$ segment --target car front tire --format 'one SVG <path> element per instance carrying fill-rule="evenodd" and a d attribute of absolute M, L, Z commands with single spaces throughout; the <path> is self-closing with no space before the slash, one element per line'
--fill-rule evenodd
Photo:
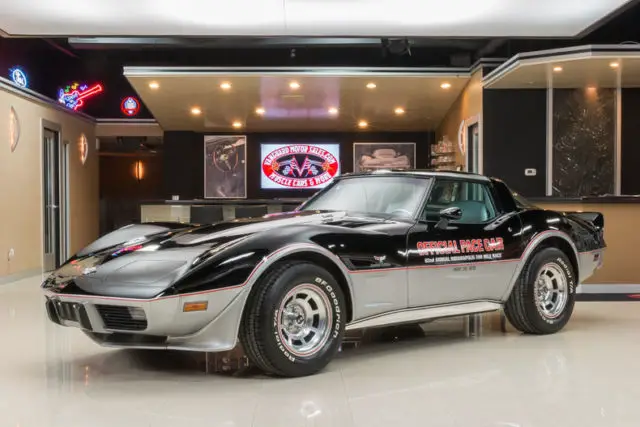
<path fill-rule="evenodd" d="M 346 316 L 345 298 L 341 288 L 333 276 L 323 268 L 309 262 L 293 261 L 278 264 L 254 285 L 255 289 L 247 302 L 240 331 L 240 340 L 250 361 L 264 371 L 278 376 L 295 377 L 310 375 L 322 370 L 332 359 L 338 350 L 344 335 Z"/>
<path fill-rule="evenodd" d="M 569 259 L 565 253 L 556 248 L 546 247 L 535 253 L 527 262 L 519 277 L 505 306 L 504 311 L 507 318 L 514 327 L 522 332 L 533 334 L 551 334 L 559 331 L 566 325 L 570 318 L 574 307 L 577 282 L 576 274 Z"/>

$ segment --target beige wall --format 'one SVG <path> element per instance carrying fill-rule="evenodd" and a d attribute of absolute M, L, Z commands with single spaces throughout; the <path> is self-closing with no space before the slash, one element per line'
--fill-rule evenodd
<path fill-rule="evenodd" d="M 584 283 L 605 284 L 640 284 L 640 271 L 637 266 L 638 260 L 638 255 L 633 248 L 633 244 L 640 239 L 640 229 L 637 225 L 640 217 L 640 204 L 630 203 L 621 203 L 601 204 L 589 203 L 585 204 L 577 203 L 535 203 L 542 208 L 561 211 L 593 211 L 602 213 L 605 221 L 604 233 L 607 246 L 604 257 L 603 267 L 596 272 L 591 278 Z"/>
<path fill-rule="evenodd" d="M 61 128 L 61 141 L 70 141 L 69 175 L 70 255 L 98 236 L 99 212 L 98 197 L 98 157 L 95 150 L 95 126 L 93 122 L 42 102 L 13 93 L 0 82 L 0 276 L 31 271 L 42 268 L 43 249 L 42 214 L 42 119 L 58 124 Z M 11 106 L 16 111 L 20 124 L 20 139 L 15 151 L 11 153 L 9 139 L 9 118 Z M 79 140 L 82 133 L 86 135 L 89 145 L 88 158 L 84 166 L 80 162 Z M 15 257 L 9 262 L 7 255 L 12 247 L 15 251 Z"/>
<path fill-rule="evenodd" d="M 441 141 L 445 135 L 453 143 L 456 153 L 455 157 L 457 165 L 465 165 L 465 156 L 460 152 L 458 142 L 458 136 L 460 125 L 463 120 L 469 122 L 474 121 L 477 117 L 481 122 L 482 102 L 482 70 L 478 69 L 472 76 L 470 80 L 464 88 L 460 95 L 453 104 L 436 130 L 436 142 Z"/>

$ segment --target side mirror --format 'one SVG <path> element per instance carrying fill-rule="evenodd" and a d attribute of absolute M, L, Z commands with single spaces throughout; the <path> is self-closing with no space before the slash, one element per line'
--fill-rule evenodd
<path fill-rule="evenodd" d="M 441 219 L 443 218 L 449 220 L 460 220 L 462 217 L 462 210 L 458 207 L 451 207 L 443 209 L 442 209 L 439 213 Z"/>
<path fill-rule="evenodd" d="M 441 229 L 446 229 L 448 225 L 449 221 L 456 220 L 460 220 L 462 217 L 462 210 L 458 207 L 451 207 L 443 209 L 439 212 L 440 219 L 434 228 Z"/>

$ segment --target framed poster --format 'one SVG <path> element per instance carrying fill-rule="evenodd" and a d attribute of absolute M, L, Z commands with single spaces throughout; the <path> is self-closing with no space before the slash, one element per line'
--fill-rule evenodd
<path fill-rule="evenodd" d="M 381 169 L 415 169 L 416 148 L 416 144 L 412 142 L 377 142 L 373 143 L 363 142 L 356 142 L 353 146 L 353 172 L 371 171 Z"/>
<path fill-rule="evenodd" d="M 247 198 L 246 179 L 246 136 L 232 135 L 219 136 L 211 135 L 204 135 L 204 142 L 205 161 L 204 168 L 204 198 Z"/>

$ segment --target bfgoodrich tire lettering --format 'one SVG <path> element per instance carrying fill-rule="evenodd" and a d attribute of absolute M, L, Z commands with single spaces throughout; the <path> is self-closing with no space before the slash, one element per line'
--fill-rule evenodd
<path fill-rule="evenodd" d="M 344 294 L 333 276 L 324 269 L 314 264 L 307 262 L 294 261 L 277 265 L 259 281 L 246 306 L 240 333 L 240 339 L 247 355 L 252 362 L 266 372 L 282 376 L 301 376 L 313 374 L 324 368 L 336 354 L 344 334 L 346 308 Z"/>
<path fill-rule="evenodd" d="M 517 329 L 523 332 L 533 334 L 547 334 L 554 333 L 562 329 L 570 319 L 575 302 L 576 276 L 570 261 L 565 253 L 558 249 L 548 247 L 538 251 L 530 258 L 521 273 L 505 306 L 505 315 L 512 325 Z"/>

